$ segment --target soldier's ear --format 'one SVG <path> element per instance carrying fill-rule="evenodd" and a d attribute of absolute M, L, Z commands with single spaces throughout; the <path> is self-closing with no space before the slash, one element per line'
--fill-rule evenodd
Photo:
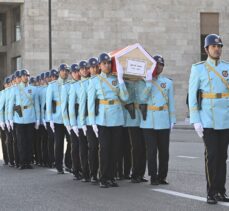
<path fill-rule="evenodd" d="M 207 48 L 206 46 L 205 51 L 208 56 L 208 47 Z"/>

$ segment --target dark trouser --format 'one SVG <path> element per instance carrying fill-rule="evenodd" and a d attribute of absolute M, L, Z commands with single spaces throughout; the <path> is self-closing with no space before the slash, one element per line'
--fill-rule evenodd
<path fill-rule="evenodd" d="M 203 139 L 205 144 L 205 167 L 207 183 L 207 189 L 208 195 L 213 195 L 218 192 L 224 194 L 226 191 L 225 187 L 226 179 L 226 168 L 227 152 L 229 141 L 229 129 L 221 130 L 215 130 L 211 128 L 204 128 L 204 135 Z"/>
<path fill-rule="evenodd" d="M 40 133 L 41 147 L 41 156 L 42 164 L 44 164 L 46 166 L 48 163 L 48 135 L 46 130 L 44 126 L 42 125 L 40 125 L 39 129 Z"/>
<path fill-rule="evenodd" d="M 97 177 L 98 169 L 98 147 L 99 143 L 98 138 L 97 139 L 93 130 L 92 126 L 87 126 L 87 137 L 89 152 L 88 150 L 89 156 L 89 164 L 91 177 Z"/>
<path fill-rule="evenodd" d="M 18 147 L 17 142 L 17 138 L 15 126 L 15 122 L 14 124 L 14 128 L 12 133 L 13 137 L 13 143 L 14 157 L 16 166 L 19 166 L 20 161 L 19 156 Z"/>
<path fill-rule="evenodd" d="M 14 150 L 13 143 L 13 137 L 11 129 L 9 132 L 7 128 L 5 129 L 6 133 L 6 140 L 7 150 L 9 161 L 11 165 L 14 165 L 14 152 L 13 148 Z"/>
<path fill-rule="evenodd" d="M 131 168 L 131 148 L 130 139 L 127 127 L 123 127 L 122 130 L 122 138 L 120 148 L 120 156 L 119 160 L 117 164 L 117 173 L 116 171 L 117 176 L 122 177 L 123 175 L 127 177 L 129 177 Z"/>
<path fill-rule="evenodd" d="M 32 124 L 15 124 L 16 133 L 17 139 L 18 148 L 20 160 L 20 164 L 22 165 L 26 165 L 31 164 L 32 160 L 32 143 L 34 132 L 34 123 L 30 123 Z"/>
<path fill-rule="evenodd" d="M 47 146 L 48 148 L 48 164 L 51 168 L 52 167 L 55 161 L 54 150 L 54 133 L 53 133 L 49 122 L 46 123 L 47 127 L 48 139 L 48 144 L 47 142 L 48 146 Z"/>
<path fill-rule="evenodd" d="M 36 164 L 40 164 L 41 166 L 42 162 L 42 158 L 41 143 L 41 133 L 40 126 L 38 130 L 34 130 L 34 135 L 35 137 L 34 142 L 35 140 L 34 145 L 34 151 Z"/>
<path fill-rule="evenodd" d="M 141 178 L 144 176 L 146 167 L 146 154 L 145 143 L 142 129 L 138 127 L 129 127 L 129 133 L 132 149 L 132 178 L 136 178 L 141 177 Z"/>
<path fill-rule="evenodd" d="M 71 141 L 71 150 L 72 166 L 73 174 L 76 175 L 80 172 L 81 172 L 80 158 L 79 155 L 79 139 L 76 135 L 72 129 L 71 132 L 71 137 L 70 135 Z"/>
<path fill-rule="evenodd" d="M 152 180 L 159 178 L 160 179 L 165 179 L 167 176 L 168 171 L 169 151 L 169 143 L 170 129 L 155 130 L 153 129 L 143 129 L 144 138 L 145 138 L 148 162 L 148 172 L 151 177 Z M 159 167 L 157 171 L 157 168 L 157 151 L 158 149 Z"/>
<path fill-rule="evenodd" d="M 5 130 L 2 130 L 0 127 L 1 136 L 1 140 L 2 144 L 1 142 L 2 146 L 3 158 L 5 164 L 8 164 L 9 160 L 7 151 L 6 136 L 6 132 L 7 128 L 5 126 Z"/>
<path fill-rule="evenodd" d="M 84 136 L 83 131 L 82 129 L 79 129 L 79 144 L 80 158 L 81 162 L 82 174 L 83 178 L 89 178 L 90 173 L 89 172 L 88 154 L 88 142 L 86 136 Z"/>
<path fill-rule="evenodd" d="M 65 129 L 66 133 L 65 131 L 66 136 L 67 146 L 65 153 L 65 155 L 64 159 L 65 165 L 68 169 L 72 169 L 72 165 L 71 152 L 71 143 L 70 134 L 69 136 L 68 132 L 66 128 Z"/>
<path fill-rule="evenodd" d="M 54 138 L 55 142 L 54 146 L 55 158 L 56 169 L 59 171 L 62 171 L 63 169 L 63 163 L 64 147 L 64 140 L 66 132 L 64 131 L 66 130 L 64 125 L 62 124 L 57 124 L 55 123 L 54 125 L 55 129 Z"/>
<path fill-rule="evenodd" d="M 99 140 L 99 150 L 100 170 L 100 181 L 102 181 L 113 180 L 115 175 L 115 166 L 120 156 L 120 145 L 122 138 L 122 128 L 121 126 L 111 127 L 102 126 L 98 126 Z"/>

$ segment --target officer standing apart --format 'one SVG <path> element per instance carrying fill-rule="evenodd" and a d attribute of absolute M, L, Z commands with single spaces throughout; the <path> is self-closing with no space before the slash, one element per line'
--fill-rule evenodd
<path fill-rule="evenodd" d="M 14 126 L 13 121 L 15 124 L 16 133 L 17 139 L 18 147 L 20 162 L 20 169 L 24 169 L 26 168 L 30 169 L 32 168 L 31 164 L 32 160 L 32 143 L 34 132 L 35 127 L 39 127 L 40 111 L 37 93 L 34 88 L 28 85 L 29 76 L 30 76 L 28 71 L 24 69 L 25 70 L 21 70 L 21 83 L 14 89 L 14 93 L 12 93 L 8 108 L 9 116 L 9 120 L 12 130 Z M 14 114 L 14 104 L 16 107 L 16 111 Z"/>
<path fill-rule="evenodd" d="M 223 45 L 221 38 L 215 34 L 209 34 L 205 39 L 205 50 L 208 56 L 207 60 L 196 64 L 192 65 L 190 78 L 189 81 L 189 99 L 190 121 L 193 124 L 196 131 L 199 136 L 202 137 L 205 145 L 205 167 L 207 183 L 207 203 L 211 204 L 215 204 L 219 201 L 229 202 L 229 199 L 226 195 L 225 182 L 226 184 L 226 167 L 227 153 L 229 138 L 229 111 L 228 113 L 229 105 L 229 78 L 228 74 L 229 70 L 229 63 L 220 59 Z"/>
<path fill-rule="evenodd" d="M 153 57 L 157 63 L 155 71 L 157 72 L 154 78 L 152 74 L 152 69 L 147 71 L 146 81 L 145 86 L 143 93 L 140 97 L 141 99 L 141 103 L 140 108 L 142 112 L 140 127 L 143 128 L 143 132 L 146 144 L 148 161 L 148 172 L 151 177 L 151 185 L 168 184 L 166 180 L 167 175 L 168 171 L 169 151 L 169 146 L 170 132 L 174 125 L 176 121 L 175 114 L 174 97 L 173 90 L 173 82 L 169 79 L 165 77 L 160 75 L 162 73 L 164 66 L 164 59 L 158 55 Z M 157 152 L 158 154 L 159 168 L 157 165 Z M 145 82 L 139 81 L 143 84 Z"/>
<path fill-rule="evenodd" d="M 121 65 L 117 64 L 118 74 L 118 78 L 111 75 L 111 59 L 109 55 L 103 52 L 99 57 L 99 66 L 101 70 L 101 74 L 91 79 L 89 84 L 88 91 L 88 104 L 89 120 L 95 133 L 99 140 L 99 146 L 100 176 L 100 188 L 117 187 L 118 185 L 114 179 L 115 174 L 114 170 L 119 156 L 120 150 L 120 141 L 122 138 L 122 127 L 124 124 L 124 119 L 122 107 L 120 99 L 121 100 L 126 102 L 129 96 L 123 79 L 123 71 Z M 97 99 L 99 101 L 99 105 L 98 112 L 95 113 L 95 102 Z"/>

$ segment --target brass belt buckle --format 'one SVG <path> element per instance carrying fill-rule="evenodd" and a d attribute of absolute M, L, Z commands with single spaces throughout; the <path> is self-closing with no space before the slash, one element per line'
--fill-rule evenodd
<path fill-rule="evenodd" d="M 163 106 L 160 106 L 159 109 L 159 111 L 163 110 Z"/>
<path fill-rule="evenodd" d="M 113 105 L 114 104 L 114 100 L 109 100 L 108 103 L 109 105 Z"/>
<path fill-rule="evenodd" d="M 222 98 L 222 93 L 216 93 L 215 97 L 216 95 L 216 98 Z"/>
<path fill-rule="evenodd" d="M 24 109 L 27 109 L 28 107 L 29 106 L 24 106 Z"/>

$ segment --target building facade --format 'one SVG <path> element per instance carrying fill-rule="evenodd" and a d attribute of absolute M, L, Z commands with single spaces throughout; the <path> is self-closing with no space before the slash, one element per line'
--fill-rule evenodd
<path fill-rule="evenodd" d="M 206 56 L 203 50 L 203 40 L 207 33 L 219 33 L 222 37 L 224 45 L 223 50 L 223 59 L 229 60 L 229 5 L 227 0 L 194 0 L 190 1 L 184 0 L 166 0 L 162 1 L 150 0 L 118 0 L 114 1 L 110 0 L 6 0 L 0 0 L 0 73 L 1 80 L 7 75 L 23 67 L 28 69 L 31 74 L 36 74 L 50 69 L 50 66 L 57 67 L 59 63 L 64 62 L 69 64 L 97 55 L 102 52 L 109 52 L 137 42 L 141 44 L 151 55 L 160 54 L 165 58 L 165 67 L 164 74 L 173 79 L 175 86 L 175 95 L 177 116 L 178 120 L 183 120 L 187 114 L 187 107 L 185 103 L 187 94 L 188 80 L 191 64 L 203 60 Z M 51 16 L 51 31 L 49 22 Z M 53 54 L 50 62 L 50 52 Z"/>

